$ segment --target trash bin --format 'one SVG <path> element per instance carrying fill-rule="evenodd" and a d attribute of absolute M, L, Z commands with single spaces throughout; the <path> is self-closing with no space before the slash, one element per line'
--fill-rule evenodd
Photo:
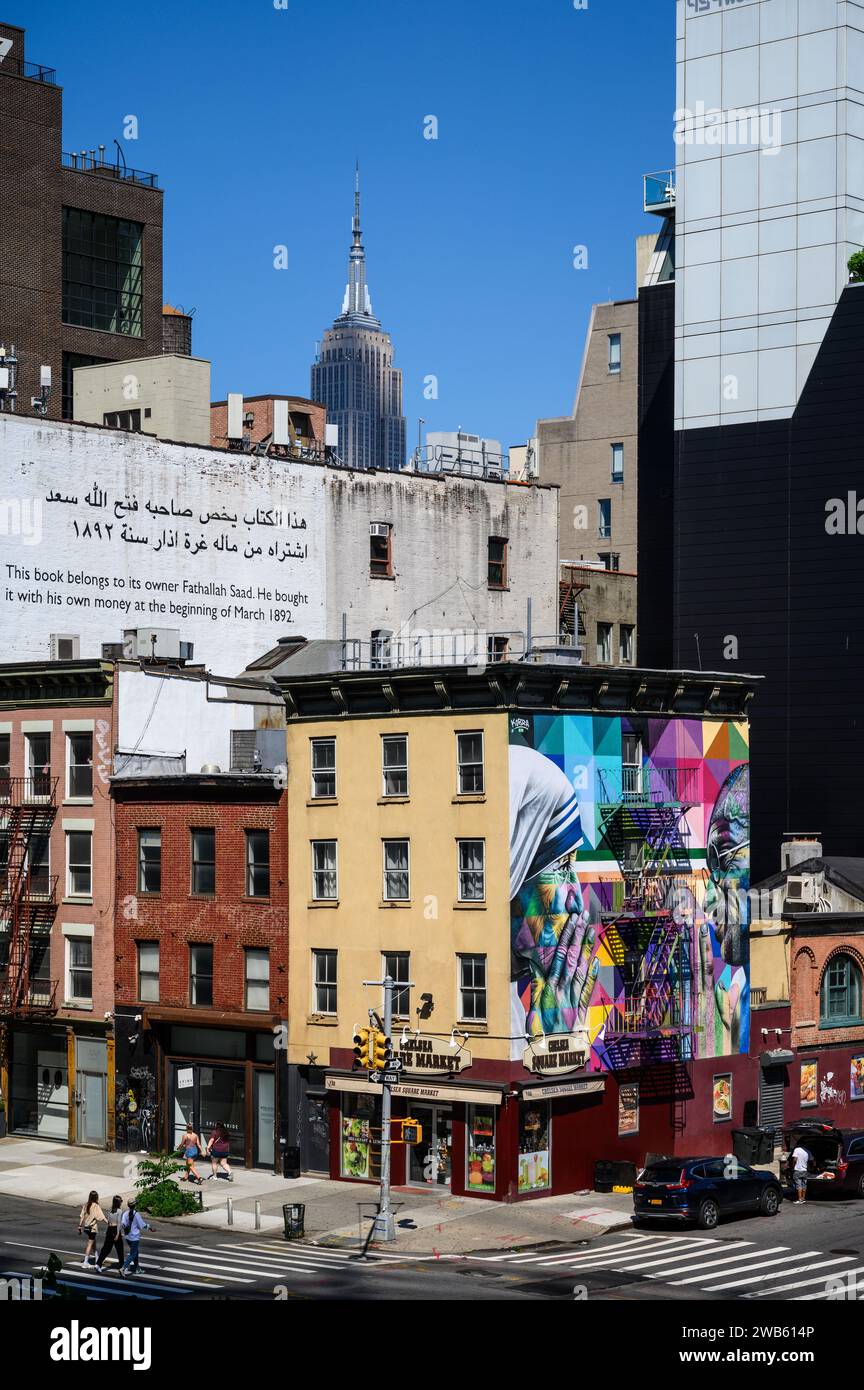
<path fill-rule="evenodd" d="M 304 1236 L 305 1220 L 305 1204 L 283 1204 L 284 1236 L 286 1240 L 298 1238 Z"/>
<path fill-rule="evenodd" d="M 754 1161 L 759 1164 L 767 1165 L 773 1163 L 776 1138 L 774 1130 L 766 1127 L 760 1127 L 760 1135 L 758 1145 L 758 1156 Z"/>
<path fill-rule="evenodd" d="M 299 1178 L 301 1175 L 300 1146 L 285 1146 L 283 1149 L 283 1176 L 286 1178 Z"/>
<path fill-rule="evenodd" d="M 611 1192 L 617 1186 L 633 1187 L 636 1177 L 636 1167 L 631 1161 L 619 1160 L 600 1160 L 595 1162 L 594 1173 L 594 1190 L 598 1192 Z"/>
<path fill-rule="evenodd" d="M 773 1161 L 775 1142 L 774 1129 L 758 1126 L 751 1126 L 733 1131 L 733 1154 L 742 1162 L 750 1165 L 769 1164 Z"/>

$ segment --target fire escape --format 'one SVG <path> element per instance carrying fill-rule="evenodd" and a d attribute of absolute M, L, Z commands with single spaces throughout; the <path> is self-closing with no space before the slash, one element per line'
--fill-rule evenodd
<path fill-rule="evenodd" d="M 601 835 L 619 863 L 621 878 L 602 886 L 601 895 L 607 947 L 623 982 L 623 993 L 611 1007 L 606 1021 L 605 1036 L 609 1063 L 615 1071 L 690 1060 L 693 1054 L 694 1002 L 694 922 L 697 884 L 687 849 L 686 811 L 698 802 L 698 770 L 678 767 L 660 769 L 644 765 L 640 763 L 610 771 L 599 771 L 598 813 Z"/>
<path fill-rule="evenodd" d="M 56 911 L 57 876 L 51 876 L 36 851 L 47 843 L 56 814 L 57 778 L 51 778 L 50 770 L 33 768 L 27 777 L 0 779 L 0 838 L 5 862 L 0 861 L 0 1013 L 8 1018 L 25 1020 L 55 1012 L 56 981 L 51 981 L 40 967 L 50 948 L 50 934 Z"/>

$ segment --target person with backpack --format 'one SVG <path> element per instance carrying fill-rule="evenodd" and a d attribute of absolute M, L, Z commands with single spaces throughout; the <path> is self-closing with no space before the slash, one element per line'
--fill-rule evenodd
<path fill-rule="evenodd" d="M 135 1198 L 129 1198 L 128 1203 L 128 1209 L 124 1214 L 119 1228 L 128 1245 L 128 1252 L 126 1258 L 119 1271 L 121 1277 L 140 1272 L 139 1258 L 141 1236 L 145 1230 L 154 1229 L 137 1211 Z"/>
<path fill-rule="evenodd" d="M 118 1269 L 122 1267 L 124 1259 L 124 1243 L 120 1224 L 122 1217 L 122 1197 L 115 1195 L 113 1199 L 111 1212 L 106 1217 L 107 1227 L 103 1244 L 96 1265 L 97 1272 L 103 1272 L 106 1259 L 113 1249 L 117 1255 Z"/>
<path fill-rule="evenodd" d="M 98 1232 L 98 1222 L 105 1222 L 106 1218 L 99 1204 L 98 1194 L 95 1190 L 90 1192 L 87 1202 L 82 1206 L 79 1217 L 78 1234 L 86 1236 L 85 1256 L 81 1263 L 82 1268 L 91 1269 L 96 1267 L 96 1243 Z"/>
<path fill-rule="evenodd" d="M 229 1181 L 233 1181 L 233 1175 L 228 1164 L 228 1159 L 230 1152 L 230 1138 L 222 1122 L 216 1122 L 207 1145 L 206 1153 L 210 1157 L 212 1170 L 210 1177 L 223 1178 Z"/>

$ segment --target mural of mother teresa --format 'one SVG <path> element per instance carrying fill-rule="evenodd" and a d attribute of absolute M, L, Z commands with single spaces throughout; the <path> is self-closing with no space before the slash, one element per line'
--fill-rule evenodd
<path fill-rule="evenodd" d="M 530 972 L 530 1000 L 526 1010 L 517 979 L 511 980 L 511 1032 L 513 1036 L 572 1032 L 584 1018 L 599 968 L 594 955 L 595 932 L 588 919 L 578 878 L 569 867 L 569 857 L 583 840 L 577 793 L 561 768 L 533 748 L 510 745 L 510 864 L 511 942 L 515 972 L 524 977 L 526 964 Z M 513 1043 L 514 1056 L 521 1050 L 519 1043 Z"/>

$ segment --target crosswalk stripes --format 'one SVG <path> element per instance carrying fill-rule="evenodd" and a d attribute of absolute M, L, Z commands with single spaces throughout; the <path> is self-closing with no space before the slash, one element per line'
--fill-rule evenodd
<path fill-rule="evenodd" d="M 834 1276 L 841 1279 L 856 1272 L 847 1268 L 864 1255 L 836 1255 L 812 1249 L 795 1251 L 787 1245 L 763 1246 L 746 1239 L 724 1240 L 708 1236 L 655 1236 L 644 1233 L 629 1233 L 608 1239 L 605 1243 L 557 1253 L 539 1252 L 477 1257 L 486 1263 L 505 1264 L 525 1272 L 582 1274 L 589 1277 L 593 1270 L 629 1273 L 669 1285 L 738 1298 L 772 1297 L 776 1299 L 794 1298 L 798 1289 L 812 1289 L 810 1293 L 796 1294 L 801 1299 L 827 1297 L 824 1286 Z"/>

